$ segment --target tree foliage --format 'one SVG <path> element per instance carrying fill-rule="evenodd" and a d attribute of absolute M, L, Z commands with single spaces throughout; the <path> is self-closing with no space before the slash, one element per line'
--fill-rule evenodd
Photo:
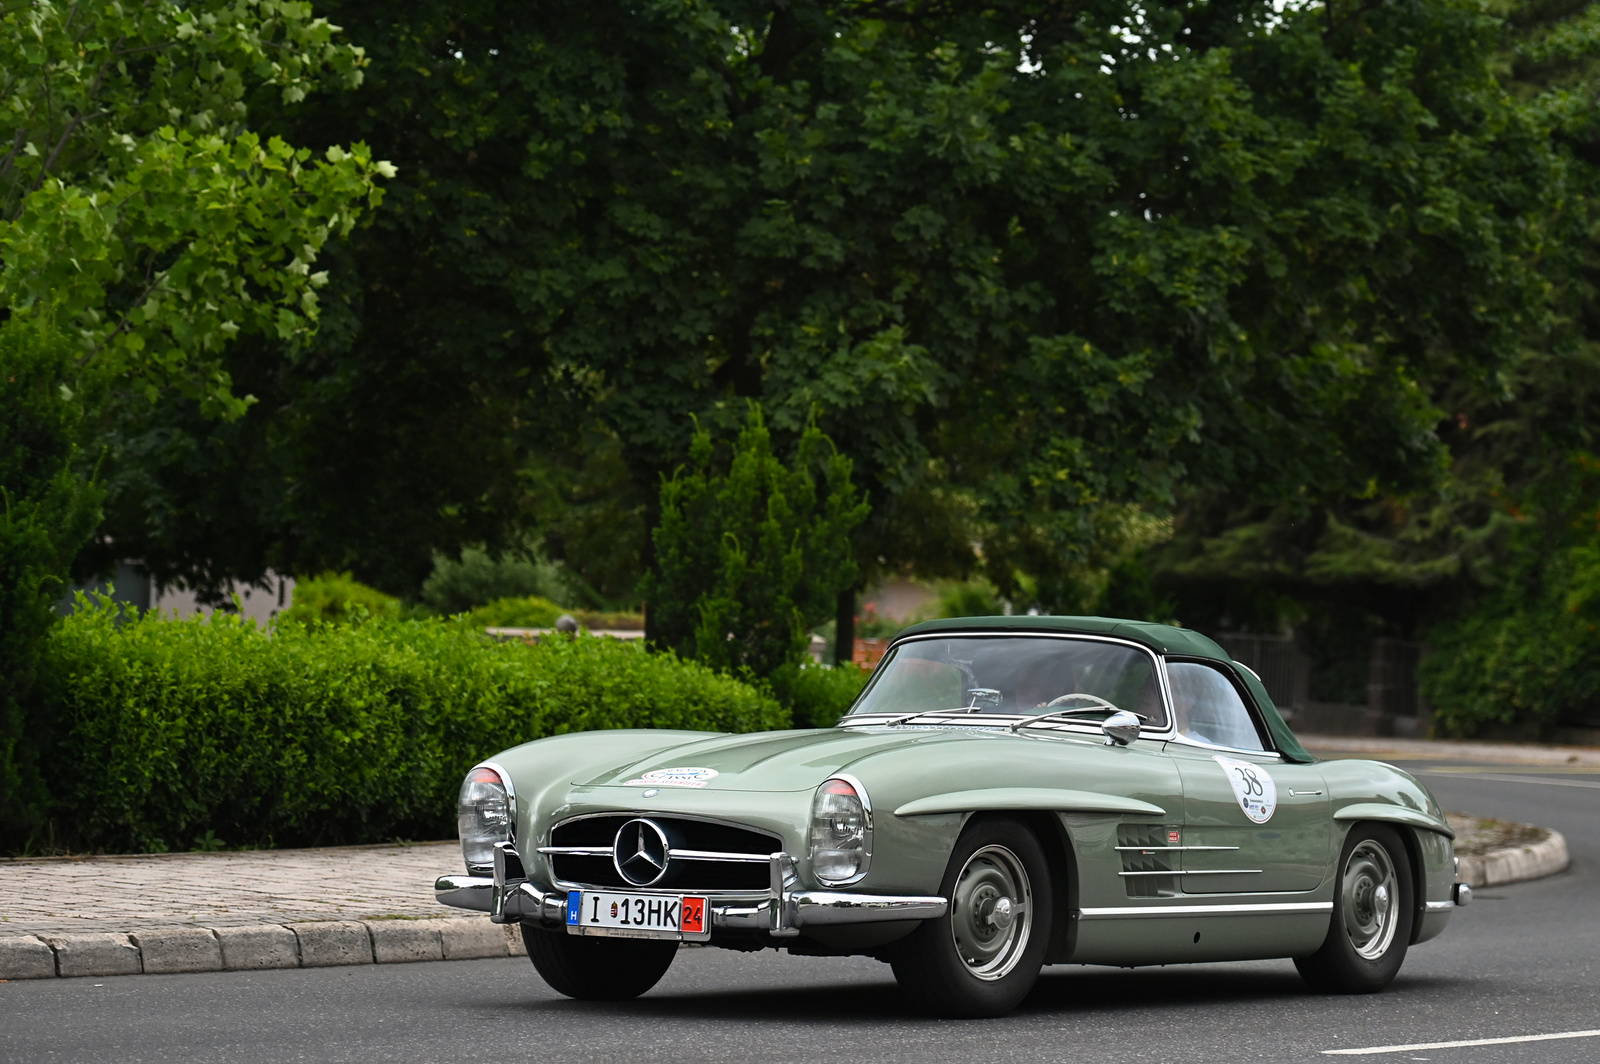
<path fill-rule="evenodd" d="M 322 157 L 247 128 L 247 105 L 254 94 L 297 102 L 323 82 L 358 85 L 364 60 L 359 48 L 336 41 L 336 29 L 299 0 L 203 0 L 197 3 L 27 0 L 0 9 L 0 161 L 0 305 L 15 315 L 48 311 L 109 374 L 149 400 L 174 387 L 212 416 L 238 417 L 250 401 L 232 388 L 223 352 L 239 333 L 265 335 L 291 352 L 304 349 L 314 330 L 327 271 L 313 269 L 326 242 L 348 234 L 362 209 L 381 198 L 375 179 L 393 168 L 372 160 L 365 146 L 329 147 Z"/>
<path fill-rule="evenodd" d="M 37 826 L 41 811 L 40 774 L 41 739 L 51 724 L 37 709 L 45 639 L 55 619 L 54 605 L 67 592 L 71 559 L 93 532 L 100 516 L 103 489 L 90 479 L 79 449 L 84 409 L 75 392 L 83 383 L 72 365 L 71 346 L 45 322 L 0 322 L 0 840 L 25 839 Z"/>
<path fill-rule="evenodd" d="M 776 456 L 760 407 L 752 404 L 731 456 L 718 455 L 710 429 L 697 426 L 691 441 L 689 463 L 661 483 L 661 520 L 653 535 L 657 563 L 639 590 L 646 601 L 649 638 L 659 645 L 723 670 L 747 670 L 765 678 L 783 666 L 797 664 L 805 653 L 809 629 L 831 616 L 838 593 L 857 577 L 849 536 L 868 514 L 868 505 L 851 481 L 851 463 L 814 424 L 800 434 L 792 467 Z"/>

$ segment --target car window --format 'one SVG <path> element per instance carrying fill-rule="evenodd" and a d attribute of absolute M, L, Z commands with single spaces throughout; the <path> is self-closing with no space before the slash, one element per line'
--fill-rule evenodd
<path fill-rule="evenodd" d="M 1092 708 L 1093 702 L 1081 699 L 1054 702 L 1067 695 L 1085 695 L 1146 716 L 1148 726 L 1166 727 L 1166 716 L 1153 659 L 1148 653 L 1122 644 L 1078 639 L 1025 635 L 941 637 L 908 641 L 895 646 L 878 666 L 871 683 L 851 713 L 908 713 L 975 706 L 982 711 L 998 713 L 1044 713 L 1066 708 Z"/>
<path fill-rule="evenodd" d="M 1176 729 L 1179 734 L 1199 742 L 1245 750 L 1264 750 L 1263 744 L 1249 712 L 1236 687 L 1220 670 L 1209 665 L 1190 662 L 1168 662 L 1167 670 L 1172 692 Z"/>

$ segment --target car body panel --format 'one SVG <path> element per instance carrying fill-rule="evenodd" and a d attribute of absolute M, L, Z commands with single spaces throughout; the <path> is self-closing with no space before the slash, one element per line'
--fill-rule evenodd
<path fill-rule="evenodd" d="M 1419 889 L 1415 942 L 1437 935 L 1448 919 L 1455 870 L 1449 828 L 1427 788 L 1394 766 L 1363 760 L 1317 761 L 1301 750 L 1255 677 L 1204 636 L 1162 626 L 1099 618 L 982 618 L 915 626 L 899 639 L 939 632 L 1083 634 L 1135 641 L 1159 655 L 1203 656 L 1225 664 L 1249 691 L 1277 750 L 1256 752 L 1198 746 L 1172 734 L 1146 734 L 1127 745 L 1109 744 L 1094 721 L 1010 727 L 1018 721 L 948 710 L 936 720 L 863 719 L 833 728 L 743 734 L 635 729 L 561 735 L 513 747 L 492 757 L 515 784 L 515 846 L 529 883 L 544 891 L 565 891 L 545 853 L 554 825 L 599 813 L 697 818 L 767 832 L 779 842 L 772 863 L 801 890 L 924 900 L 938 894 L 959 834 L 976 817 L 1018 817 L 1040 837 L 1059 869 L 1058 925 L 1048 960 L 1129 965 L 1304 955 L 1317 949 L 1327 932 L 1338 882 L 1333 872 L 1350 828 L 1369 820 L 1394 824 L 1405 840 Z M 864 791 L 872 826 L 870 868 L 847 888 L 830 887 L 815 876 L 808 857 L 812 807 L 818 785 L 841 774 Z M 783 930 L 792 940 L 742 930 L 741 947 L 801 942 L 823 952 L 871 952 L 915 925 L 909 920 Z M 1230 764 L 1270 777 L 1277 799 L 1264 820 L 1248 816 L 1228 776 Z"/>
<path fill-rule="evenodd" d="M 1183 841 L 1186 846 L 1227 847 L 1183 852 L 1184 892 L 1197 894 L 1310 891 L 1320 884 L 1328 869 L 1330 830 L 1327 789 L 1318 766 L 1285 763 L 1275 755 L 1215 751 L 1170 742 L 1165 750 L 1177 762 L 1184 787 Z M 1220 757 L 1247 764 L 1274 789 L 1275 807 L 1268 821 L 1255 823 L 1243 811 Z"/>

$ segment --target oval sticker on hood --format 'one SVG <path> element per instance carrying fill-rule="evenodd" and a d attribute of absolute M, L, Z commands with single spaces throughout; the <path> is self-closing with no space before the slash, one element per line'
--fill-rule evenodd
<path fill-rule="evenodd" d="M 1272 816 L 1275 810 L 1277 795 L 1275 782 L 1264 766 L 1218 755 L 1214 759 L 1227 775 L 1239 805 L 1249 819 L 1257 824 L 1266 823 Z"/>
<path fill-rule="evenodd" d="M 623 786 L 667 786 L 697 788 L 703 788 L 707 782 L 718 775 L 717 770 L 701 767 L 676 767 L 649 771 L 637 778 L 625 781 Z"/>

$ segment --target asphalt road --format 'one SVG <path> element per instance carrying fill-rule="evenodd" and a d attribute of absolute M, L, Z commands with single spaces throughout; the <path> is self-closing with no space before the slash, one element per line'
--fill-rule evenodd
<path fill-rule="evenodd" d="M 1289 961 L 1129 970 L 1064 966 L 1049 969 L 1019 1011 L 1000 1021 L 938 1021 L 919 1017 L 899 998 L 887 967 L 872 961 L 792 958 L 772 952 L 748 955 L 710 949 L 685 950 L 662 984 L 640 1000 L 617 1006 L 571 1002 L 546 989 L 525 959 L 280 971 L 20 982 L 0 985 L 0 1061 L 241 1062 L 321 1061 L 562 1062 L 796 1061 L 811 1064 L 854 1061 L 1051 1062 L 1438 1061 L 1456 1064 L 1600 1060 L 1600 1036 L 1337 1056 L 1328 1050 L 1558 1034 L 1600 1028 L 1600 771 L 1413 762 L 1446 808 L 1551 826 L 1566 834 L 1574 862 L 1569 872 L 1537 882 L 1481 890 L 1440 939 L 1416 948 L 1388 992 L 1364 997 L 1322 997 L 1306 992 Z"/>

